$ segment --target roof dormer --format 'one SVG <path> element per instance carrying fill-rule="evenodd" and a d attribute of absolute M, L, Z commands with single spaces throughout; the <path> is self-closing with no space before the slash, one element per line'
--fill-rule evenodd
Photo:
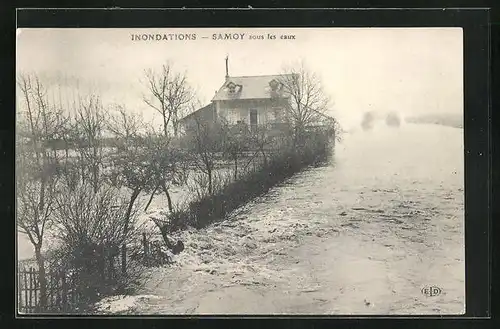
<path fill-rule="evenodd" d="M 271 91 L 277 91 L 281 89 L 282 87 L 282 83 L 276 80 L 277 79 L 272 79 L 269 83 L 269 84 Z"/>
<path fill-rule="evenodd" d="M 241 85 L 236 84 L 233 82 L 229 82 L 226 86 L 229 93 L 232 94 L 241 91 L 242 87 Z"/>

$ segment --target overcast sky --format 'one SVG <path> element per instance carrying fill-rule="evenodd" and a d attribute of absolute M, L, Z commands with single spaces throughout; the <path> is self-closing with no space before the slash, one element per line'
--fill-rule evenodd
<path fill-rule="evenodd" d="M 207 104 L 224 81 L 225 71 L 224 56 L 229 55 L 229 73 L 234 76 L 245 75 L 279 74 L 284 64 L 304 60 L 307 66 L 320 75 L 326 91 L 334 101 L 333 113 L 345 124 L 359 122 L 361 115 L 368 110 L 386 111 L 393 110 L 407 114 L 440 112 L 463 113 L 463 69 L 462 30 L 458 28 L 402 28 L 380 29 L 376 28 L 258 29 L 81 29 L 23 29 L 17 31 L 17 71 L 35 71 L 50 83 L 57 81 L 68 84 L 77 79 L 82 94 L 92 89 L 100 91 L 103 101 L 119 103 L 134 111 L 142 112 L 146 119 L 154 121 L 153 111 L 142 102 L 144 88 L 140 82 L 144 69 L 159 67 L 169 59 L 174 64 L 174 68 L 186 72 L 189 80 L 196 88 L 203 103 Z M 197 33 L 196 40 L 131 41 L 131 35 L 144 33 Z M 216 41 L 211 39 L 212 33 L 245 33 L 245 40 Z M 276 40 L 248 40 L 249 35 L 265 35 L 269 33 L 277 35 Z M 279 40 L 280 34 L 295 34 L 295 40 Z"/>

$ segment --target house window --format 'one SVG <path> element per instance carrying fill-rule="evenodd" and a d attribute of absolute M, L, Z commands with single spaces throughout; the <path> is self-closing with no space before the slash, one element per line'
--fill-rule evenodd
<path fill-rule="evenodd" d="M 255 130 L 257 128 L 258 122 L 258 111 L 255 109 L 250 109 L 250 125 L 252 130 Z"/>

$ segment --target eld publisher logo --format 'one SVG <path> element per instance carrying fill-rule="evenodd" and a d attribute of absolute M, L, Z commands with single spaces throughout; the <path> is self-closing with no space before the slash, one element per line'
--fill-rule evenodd
<path fill-rule="evenodd" d="M 436 286 L 432 286 L 428 287 L 425 287 L 421 289 L 422 294 L 426 296 L 427 297 L 435 297 L 440 295 L 442 291 L 441 288 L 440 288 Z"/>

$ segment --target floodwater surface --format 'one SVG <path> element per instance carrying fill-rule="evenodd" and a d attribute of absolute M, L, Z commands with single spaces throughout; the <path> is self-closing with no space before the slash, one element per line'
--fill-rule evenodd
<path fill-rule="evenodd" d="M 103 310 L 140 314 L 334 314 L 338 315 L 381 314 L 462 314 L 465 309 L 463 130 L 435 125 L 408 125 L 397 128 L 379 127 L 369 131 L 357 131 L 346 135 L 342 143 L 337 144 L 334 159 L 327 165 L 306 170 L 241 209 L 228 220 L 201 230 L 191 230 L 179 233 L 176 237 L 185 241 L 186 249 L 174 258 L 175 265 L 152 269 L 141 295 L 121 309 L 110 307 L 126 300 L 117 296 L 102 304 Z M 421 289 L 432 286 L 441 288 L 441 294 L 427 297 Z"/>

